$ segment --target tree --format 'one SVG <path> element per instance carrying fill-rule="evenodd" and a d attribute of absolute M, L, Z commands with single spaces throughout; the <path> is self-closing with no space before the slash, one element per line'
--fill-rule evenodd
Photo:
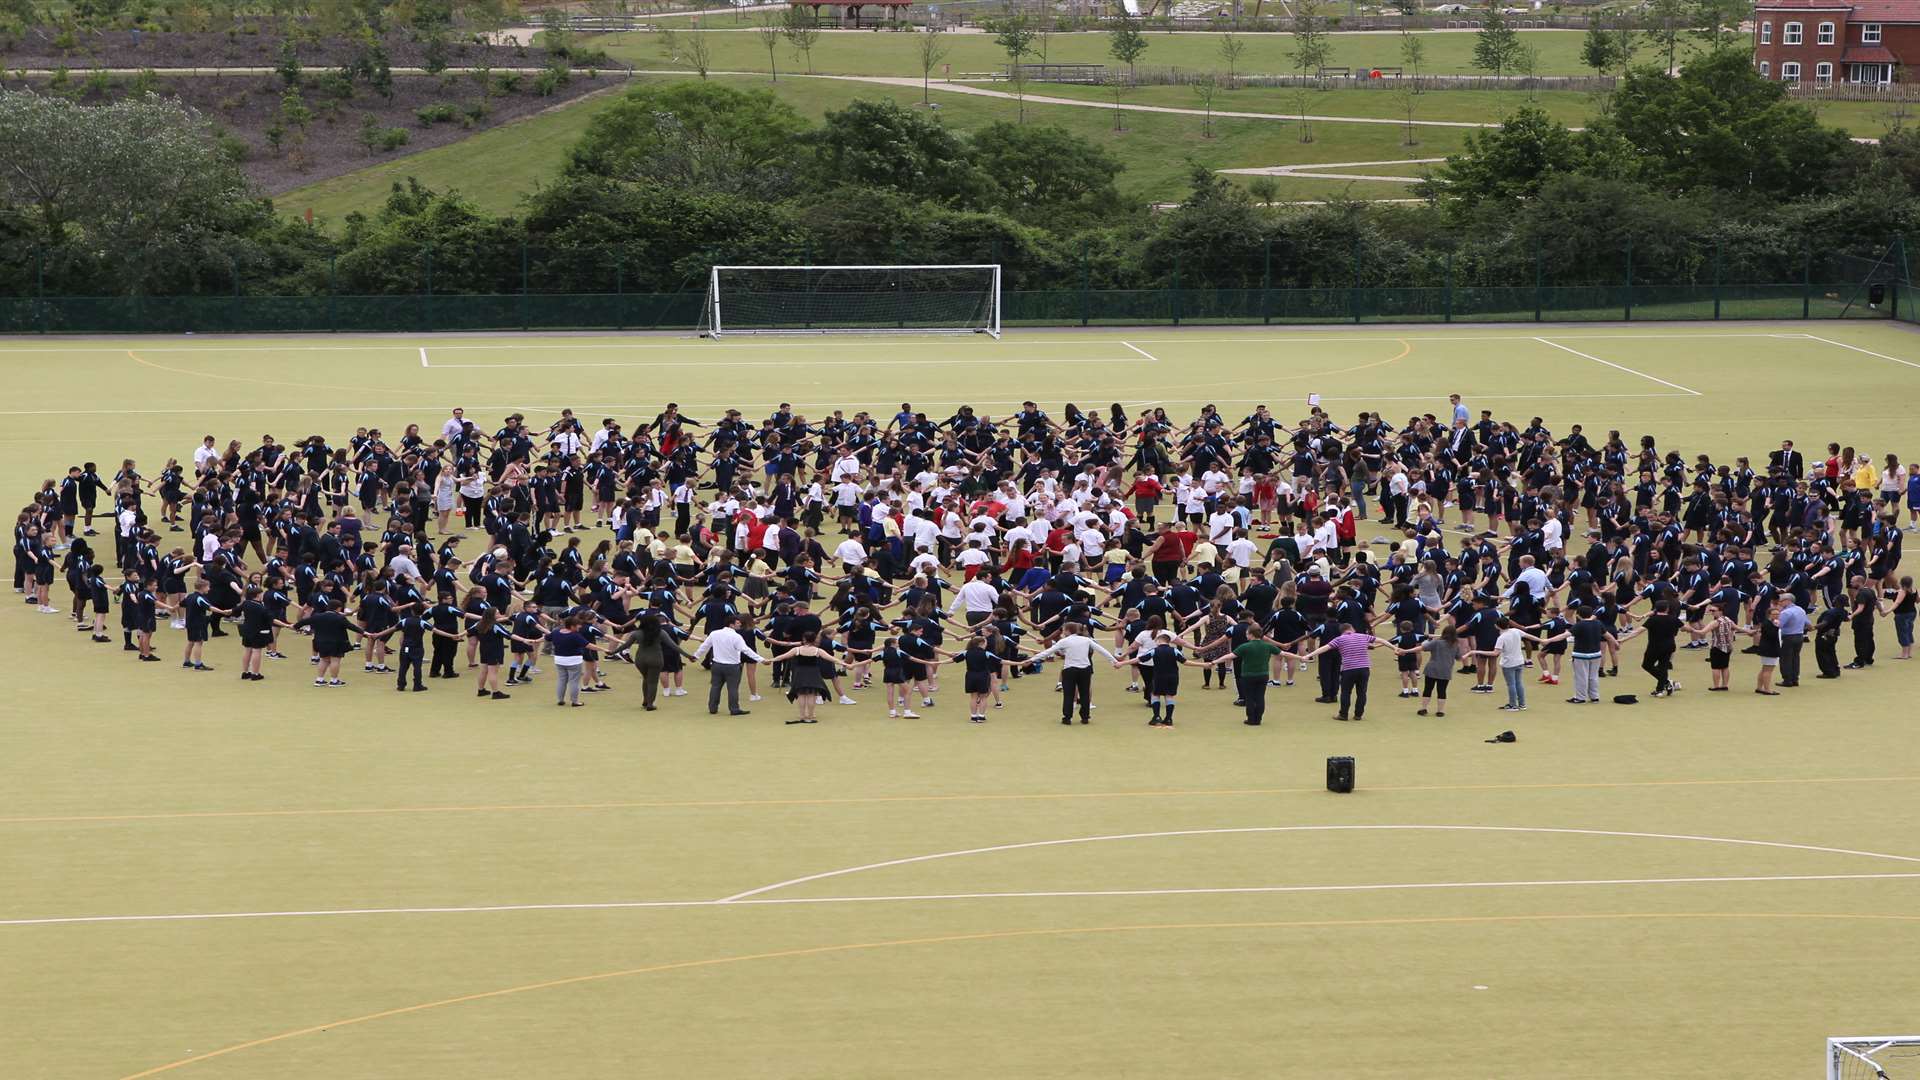
<path fill-rule="evenodd" d="M 1582 41 L 1581 57 L 1583 64 L 1594 69 L 1596 75 L 1603 75 L 1619 62 L 1619 47 L 1615 36 L 1602 27 L 1596 19 L 1589 27 Z"/>
<path fill-rule="evenodd" d="M 1257 175 L 1247 183 L 1247 189 L 1257 203 L 1263 206 L 1270 206 L 1277 201 L 1278 191 L 1277 181 L 1271 175 Z"/>
<path fill-rule="evenodd" d="M 1843 130 L 1822 126 L 1811 109 L 1789 98 L 1783 85 L 1758 75 L 1744 50 L 1721 49 L 1692 57 L 1676 77 L 1645 68 L 1631 71 L 1614 93 L 1610 113 L 1591 124 L 1588 138 L 1615 138 L 1631 149 L 1630 168 L 1647 185 L 1666 193 L 1717 191 L 1768 202 L 1835 190 L 1849 180 L 1859 151 Z"/>
<path fill-rule="evenodd" d="M 777 82 L 777 68 L 776 53 L 783 34 L 781 25 L 774 15 L 763 15 L 762 21 L 752 31 L 769 55 L 770 81 Z"/>
<path fill-rule="evenodd" d="M 841 184 L 892 189 L 939 201 L 964 202 L 976 196 L 984 185 L 959 138 L 931 114 L 903 108 L 892 99 L 854 101 L 841 111 L 827 113 L 821 127 L 809 134 L 807 141 L 813 148 L 815 174 L 823 187 Z"/>
<path fill-rule="evenodd" d="M 235 163 L 221 153 L 209 122 L 177 101 L 151 95 L 92 106 L 30 92 L 0 92 L 0 203 L 36 243 L 98 256 L 100 284 L 137 292 L 169 268 L 197 258 L 211 242 L 266 221 L 267 210 Z"/>
<path fill-rule="evenodd" d="M 1016 99 L 1019 121 L 1025 123 L 1024 97 L 1026 74 L 1023 60 L 1033 49 L 1035 34 L 1031 23 L 1024 13 L 1010 5 L 1002 16 L 987 21 L 985 28 L 995 35 L 994 40 L 1007 54 L 1009 66 L 1008 73 Z"/>
<path fill-rule="evenodd" d="M 918 42 L 918 56 L 923 74 L 923 104 L 930 104 L 930 74 L 932 69 L 942 63 L 949 54 L 949 48 L 944 41 L 942 28 L 930 24 L 924 27 Z"/>
<path fill-rule="evenodd" d="M 1391 92 L 1397 106 L 1405 119 L 1403 145 L 1411 147 L 1418 144 L 1417 129 L 1415 119 L 1419 98 L 1419 91 L 1416 85 L 1402 80 Z"/>
<path fill-rule="evenodd" d="M 1506 69 L 1513 65 L 1520 47 L 1520 39 L 1498 7 L 1498 0 L 1488 0 L 1484 10 L 1482 27 L 1477 34 L 1473 55 L 1473 66 L 1490 72 L 1497 78 L 1502 77 Z"/>
<path fill-rule="evenodd" d="M 1294 89 L 1293 96 L 1300 123 L 1299 141 L 1304 144 L 1314 141 L 1310 115 L 1311 91 L 1304 85 Z"/>
<path fill-rule="evenodd" d="M 1301 0 L 1293 5 L 1294 15 L 1292 32 L 1293 44 L 1288 54 L 1300 76 L 1316 74 L 1326 66 L 1331 50 L 1326 19 L 1320 0 Z M 1309 136 L 1301 141 L 1311 141 Z"/>
<path fill-rule="evenodd" d="M 712 63 L 711 46 L 705 33 L 696 31 L 684 35 L 681 39 L 685 52 L 687 62 L 698 74 L 701 80 L 706 80 Z"/>
<path fill-rule="evenodd" d="M 819 39 L 820 31 L 815 16 L 799 4 L 788 8 L 781 18 L 782 31 L 798 56 L 804 57 L 807 73 L 812 74 L 811 51 Z"/>
<path fill-rule="evenodd" d="M 1403 70 L 1413 79 L 1416 92 L 1418 91 L 1418 81 L 1421 65 L 1424 61 L 1425 51 L 1424 42 L 1420 35 L 1404 30 L 1401 35 L 1400 52 Z"/>
<path fill-rule="evenodd" d="M 1221 35 L 1218 45 L 1218 52 L 1227 70 L 1226 78 L 1228 87 L 1232 86 L 1236 75 L 1237 63 L 1247 46 L 1247 42 L 1232 32 L 1228 32 Z"/>
<path fill-rule="evenodd" d="M 303 73 L 296 42 L 289 37 L 283 39 L 280 45 L 279 60 L 276 70 L 286 88 L 296 88 L 302 83 Z"/>
<path fill-rule="evenodd" d="M 652 183 L 771 199 L 788 196 L 805 160 L 801 139 L 809 127 L 795 111 L 766 90 L 742 91 L 718 84 L 680 81 L 632 86 L 621 99 L 594 114 L 581 138 L 568 151 L 564 172 L 570 176 L 598 176 L 627 182 Z"/>
<path fill-rule="evenodd" d="M 1539 57 L 1538 50 L 1532 46 L 1523 44 L 1516 49 L 1513 61 L 1514 70 L 1523 78 L 1529 101 L 1534 99 L 1536 88 L 1535 77 L 1538 71 Z"/>
<path fill-rule="evenodd" d="M 1710 50 L 1735 44 L 1744 38 L 1741 29 L 1741 22 L 1753 9 L 1745 0 L 1692 0 L 1689 22 L 1694 26 L 1693 32 Z"/>
<path fill-rule="evenodd" d="M 1137 18 L 1123 15 L 1118 19 L 1114 29 L 1109 33 L 1109 52 L 1114 59 L 1127 65 L 1129 81 L 1135 77 L 1137 61 L 1149 48 L 1149 39 L 1141 32 Z"/>
<path fill-rule="evenodd" d="M 1507 204 L 1536 195 L 1550 176 L 1578 171 L 1586 161 L 1581 145 L 1572 132 L 1537 107 L 1525 106 L 1515 111 L 1499 128 L 1469 132 L 1462 153 L 1450 156 L 1441 171 L 1446 195 L 1470 207 L 1483 202 Z"/>
<path fill-rule="evenodd" d="M 1618 19 L 1613 34 L 1616 45 L 1616 53 L 1619 75 L 1624 77 L 1632 65 L 1634 57 L 1638 50 L 1638 36 L 1634 31 L 1629 20 L 1623 17 Z"/>
<path fill-rule="evenodd" d="M 1116 133 L 1125 131 L 1124 121 L 1123 98 L 1133 85 L 1130 77 L 1124 77 L 1115 72 L 1107 78 L 1107 83 L 1114 102 L 1114 129 Z"/>
<path fill-rule="evenodd" d="M 1193 84 L 1192 88 L 1194 93 L 1204 110 L 1203 131 L 1203 138 L 1212 139 L 1211 120 L 1211 113 L 1214 100 L 1220 88 L 1220 81 L 1217 74 L 1209 72 L 1202 80 Z"/>
<path fill-rule="evenodd" d="M 1021 220 L 1058 227 L 1071 220 L 1092 220 L 1122 203 L 1115 181 L 1123 166 L 1104 149 L 1056 125 L 1016 125 L 997 121 L 975 132 L 967 144 L 967 155 L 988 186 L 980 201 Z"/>
<path fill-rule="evenodd" d="M 1643 31 L 1645 38 L 1656 51 L 1665 55 L 1667 73 L 1671 76 L 1677 65 L 1677 46 L 1689 26 L 1686 0 L 1650 0 L 1646 10 L 1647 29 Z"/>

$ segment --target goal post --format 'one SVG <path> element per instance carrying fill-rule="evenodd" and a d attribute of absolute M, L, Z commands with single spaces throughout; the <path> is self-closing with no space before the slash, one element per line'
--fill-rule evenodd
<path fill-rule="evenodd" d="M 1900 1036 L 1858 1036 L 1828 1038 L 1826 1046 L 1826 1080 L 1920 1080 L 1920 1035 Z"/>
<path fill-rule="evenodd" d="M 947 265 L 712 266 L 702 317 L 701 334 L 714 338 L 733 335 L 796 334 L 866 334 L 979 333 L 999 338 L 1001 329 L 1001 268 L 999 264 L 951 264 Z"/>

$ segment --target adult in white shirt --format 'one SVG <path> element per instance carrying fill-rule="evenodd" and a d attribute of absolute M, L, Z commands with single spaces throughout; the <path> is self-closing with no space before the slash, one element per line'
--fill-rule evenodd
<path fill-rule="evenodd" d="M 1543 550 L 1551 554 L 1562 551 L 1564 547 L 1564 529 L 1559 515 L 1551 515 L 1546 518 L 1542 528 L 1542 542 Z"/>
<path fill-rule="evenodd" d="M 412 545 L 401 545 L 389 565 L 399 577 L 412 582 L 418 582 L 423 579 L 418 565 L 413 557 L 414 549 Z"/>
<path fill-rule="evenodd" d="M 1109 651 L 1084 633 L 1084 629 L 1079 623 L 1067 623 L 1063 636 L 1052 645 L 1031 657 L 1035 663 L 1055 655 L 1062 657 L 1062 670 L 1059 682 L 1062 693 L 1062 725 L 1069 725 L 1077 699 L 1081 724 L 1090 723 L 1091 699 L 1092 653 L 1097 652 L 1117 665 L 1119 660 Z"/>
<path fill-rule="evenodd" d="M 983 580 L 976 578 L 966 581 L 957 589 L 949 608 L 949 615 L 964 609 L 966 626 L 972 627 L 986 621 L 990 618 L 999 600 L 999 593 L 995 588 Z"/>
<path fill-rule="evenodd" d="M 983 540 L 976 538 L 955 557 L 955 563 L 965 572 L 971 574 L 977 572 L 979 568 L 990 564 L 992 560 L 985 548 Z"/>
<path fill-rule="evenodd" d="M 196 475 L 206 472 L 210 462 L 217 463 L 221 456 L 215 445 L 215 438 L 211 435 L 207 435 L 200 446 L 196 448 L 193 455 L 194 471 Z"/>
<path fill-rule="evenodd" d="M 850 570 L 857 570 L 863 567 L 868 558 L 867 551 L 857 538 L 849 537 L 835 548 L 835 558 Z"/>
<path fill-rule="evenodd" d="M 861 471 L 861 464 L 851 448 L 844 448 L 840 457 L 834 460 L 830 473 L 830 480 L 836 483 L 843 480 L 851 479 L 858 476 Z"/>
<path fill-rule="evenodd" d="M 1530 555 L 1522 555 L 1519 561 L 1520 571 L 1516 574 L 1505 595 L 1510 601 L 1524 585 L 1528 594 L 1536 604 L 1543 604 L 1547 601 L 1551 588 L 1548 576 L 1536 566 L 1534 558 Z"/>
<path fill-rule="evenodd" d="M 743 661 L 763 662 L 762 658 L 749 647 L 734 627 L 739 621 L 736 615 L 730 618 L 727 625 L 711 633 L 702 642 L 694 655 L 697 662 L 711 657 L 709 701 L 709 715 L 717 714 L 723 686 L 727 694 L 730 715 L 746 715 L 747 711 L 740 708 L 739 694 Z"/>
<path fill-rule="evenodd" d="M 449 441 L 464 432 L 464 408 L 455 407 L 452 411 L 448 420 L 443 423 L 442 434 Z"/>

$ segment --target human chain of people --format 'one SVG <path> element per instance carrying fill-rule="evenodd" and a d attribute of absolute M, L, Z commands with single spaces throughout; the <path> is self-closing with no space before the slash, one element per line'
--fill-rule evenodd
<path fill-rule="evenodd" d="M 959 668 L 970 721 L 984 724 L 1020 680 L 1059 662 L 1060 724 L 1091 723 L 1095 664 L 1125 670 L 1156 731 L 1174 728 L 1184 668 L 1199 668 L 1202 692 L 1231 690 L 1250 727 L 1263 724 L 1269 690 L 1308 680 L 1339 721 L 1365 719 L 1375 652 L 1394 657 L 1398 697 L 1442 717 L 1456 676 L 1512 713 L 1529 708 L 1528 686 L 1571 684 L 1570 704 L 1596 704 L 1634 637 L 1655 699 L 1678 693 L 1677 656 L 1704 650 L 1711 692 L 1730 692 L 1734 656 L 1756 656 L 1755 695 L 1800 687 L 1802 651 L 1811 638 L 1820 680 L 1875 666 L 1877 621 L 1891 618 L 1901 661 L 1912 657 L 1916 592 L 1899 568 L 1904 531 L 1920 531 L 1920 470 L 1837 443 L 1812 460 L 1787 441 L 1756 465 L 1623 438 L 1500 419 L 1452 395 L 1440 409 L 1394 423 L 1371 411 L 1340 422 L 1315 404 L 1290 424 L 1263 406 L 1234 421 L 1210 404 L 1179 422 L 1165 408 L 1046 412 L 1033 402 L 999 418 L 962 406 L 941 420 L 904 402 L 892 416 L 846 409 L 813 419 L 786 405 L 754 421 L 735 408 L 703 422 L 669 405 L 629 433 L 617 417 L 589 427 L 567 409 L 541 429 L 516 412 L 489 435 L 457 407 L 435 432 L 360 427 L 336 447 L 324 436 L 221 445 L 214 435 L 149 478 L 128 458 L 108 475 L 91 461 L 44 482 L 16 520 L 14 587 L 39 613 L 59 614 L 51 588 L 63 576 L 74 629 L 105 645 L 116 603 L 123 651 L 157 664 L 160 623 L 181 634 L 180 667 L 207 674 L 207 642 L 238 634 L 240 680 L 262 682 L 290 639 L 305 638 L 315 687 L 341 687 L 348 656 L 404 694 L 472 673 L 475 697 L 494 702 L 551 670 L 556 707 L 583 707 L 616 663 L 633 666 L 644 711 L 687 694 L 687 667 L 707 671 L 707 712 L 748 716 L 762 689 L 785 690 L 800 725 L 880 681 L 890 717 L 919 719 L 937 703 L 943 669 Z M 97 549 L 96 516 L 114 541 Z"/>

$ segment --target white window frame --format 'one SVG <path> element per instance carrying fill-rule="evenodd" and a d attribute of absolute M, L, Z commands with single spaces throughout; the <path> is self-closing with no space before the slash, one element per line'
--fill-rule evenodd
<path fill-rule="evenodd" d="M 1821 61 L 1815 65 L 1814 81 L 1816 86 L 1830 86 L 1833 82 L 1833 63 L 1825 61 Z"/>
<path fill-rule="evenodd" d="M 1758 63 L 1759 73 L 1763 79 L 1771 79 L 1771 65 L 1769 61 L 1763 60 Z"/>
<path fill-rule="evenodd" d="M 1796 86 L 1800 81 L 1801 64 L 1794 61 L 1784 61 L 1781 67 L 1781 82 Z"/>
<path fill-rule="evenodd" d="M 1770 22 L 1761 22 L 1759 29 L 1759 43 L 1762 45 L 1771 45 L 1773 24 Z"/>
<path fill-rule="evenodd" d="M 1832 22 L 1824 21 L 1817 24 L 1816 39 L 1816 44 L 1822 46 L 1830 46 L 1835 44 L 1837 40 L 1836 33 L 1836 25 Z"/>
<path fill-rule="evenodd" d="M 1803 24 L 1796 21 L 1790 21 L 1783 24 L 1782 44 L 1788 46 L 1797 46 L 1803 43 Z"/>
<path fill-rule="evenodd" d="M 1882 25 L 1878 23 L 1862 23 L 1861 28 L 1861 44 L 1880 44 L 1883 39 Z"/>

